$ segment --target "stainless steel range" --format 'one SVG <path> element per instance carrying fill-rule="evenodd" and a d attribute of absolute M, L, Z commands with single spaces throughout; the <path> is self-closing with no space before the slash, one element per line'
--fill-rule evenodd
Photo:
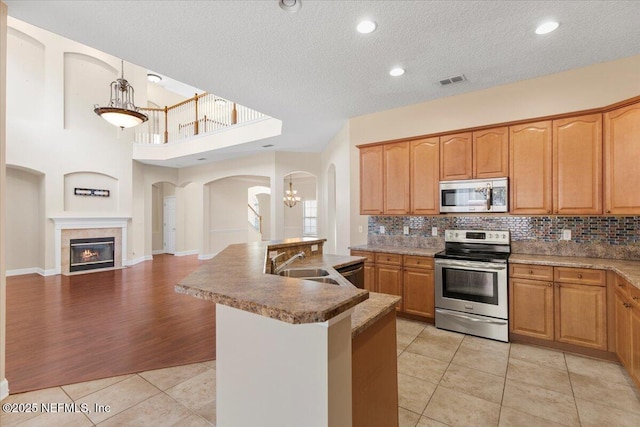
<path fill-rule="evenodd" d="M 445 250 L 435 255 L 435 323 L 437 328 L 451 330 L 501 341 L 508 342 L 508 260 L 510 253 L 510 231 L 460 230 L 445 230 Z"/>

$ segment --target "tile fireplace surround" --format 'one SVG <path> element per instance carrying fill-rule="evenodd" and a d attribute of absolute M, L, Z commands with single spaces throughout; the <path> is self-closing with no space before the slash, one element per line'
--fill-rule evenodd
<path fill-rule="evenodd" d="M 126 265 L 127 241 L 127 225 L 129 217 L 51 217 L 55 225 L 55 274 L 62 274 L 66 275 L 87 273 L 88 271 L 70 273 L 70 240 L 73 239 L 100 237 L 115 237 L 115 264 L 113 268 L 121 268 Z"/>

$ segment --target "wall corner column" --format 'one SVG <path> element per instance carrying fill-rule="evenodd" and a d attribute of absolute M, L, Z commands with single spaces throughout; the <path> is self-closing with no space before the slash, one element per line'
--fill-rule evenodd
<path fill-rule="evenodd" d="M 6 378 L 6 292 L 5 235 L 5 202 L 6 172 L 6 74 L 7 52 L 7 22 L 8 8 L 5 3 L 0 2 L 0 400 L 7 398 L 9 391 L 8 382 Z"/>

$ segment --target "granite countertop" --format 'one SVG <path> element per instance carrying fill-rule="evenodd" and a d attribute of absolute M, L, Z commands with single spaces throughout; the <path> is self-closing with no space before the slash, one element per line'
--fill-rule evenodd
<path fill-rule="evenodd" d="M 175 292 L 192 296 L 293 324 L 322 322 L 326 321 L 366 300 L 369 296 L 368 291 L 349 286 L 340 286 L 268 274 L 264 274 L 265 255 L 271 247 L 267 242 L 230 245 L 175 286 Z M 358 262 L 358 257 L 340 257 L 338 264 Z M 279 248 L 283 245 L 298 245 L 303 242 L 299 239 L 290 239 L 286 242 L 278 242 Z"/>
<path fill-rule="evenodd" d="M 607 259 L 603 258 L 571 257 L 544 255 L 516 254 L 512 253 L 509 258 L 510 263 L 530 264 L 569 267 L 599 269 L 610 270 L 622 276 L 634 286 L 640 289 L 640 261 Z"/>
<path fill-rule="evenodd" d="M 443 247 L 431 247 L 427 248 L 394 246 L 388 245 L 377 245 L 368 244 L 364 245 L 354 246 L 348 248 L 352 250 L 372 252 L 392 253 L 396 254 L 420 256 L 426 256 L 433 257 L 437 253 L 443 250 Z"/>
<path fill-rule="evenodd" d="M 351 317 L 352 338 L 354 338 L 364 331 L 389 312 L 395 310 L 395 306 L 401 299 L 401 297 L 392 295 L 370 292 L 367 300 L 357 305 Z"/>

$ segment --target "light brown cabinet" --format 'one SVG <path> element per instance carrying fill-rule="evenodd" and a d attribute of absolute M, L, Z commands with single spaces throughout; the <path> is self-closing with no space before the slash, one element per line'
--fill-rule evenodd
<path fill-rule="evenodd" d="M 473 132 L 473 152 L 472 156 L 473 162 L 473 177 L 478 179 L 485 178 L 496 178 L 508 176 L 509 152 L 509 128 L 505 127 L 492 128 Z"/>
<path fill-rule="evenodd" d="M 509 127 L 509 160 L 510 182 L 510 212 L 514 214 L 550 214 L 552 210 L 552 121 L 543 121 Z"/>
<path fill-rule="evenodd" d="M 553 340 L 554 334 L 554 300 L 553 283 L 549 280 L 535 280 L 512 277 L 509 282 L 509 308 L 510 332 L 547 340 Z"/>
<path fill-rule="evenodd" d="M 394 295 L 402 297 L 403 295 L 402 288 L 403 284 L 402 267 L 402 255 L 383 253 L 375 253 L 375 276 L 377 292 Z M 398 310 L 402 310 L 403 304 L 402 299 L 396 306 Z"/>
<path fill-rule="evenodd" d="M 602 114 L 593 114 L 553 121 L 553 214 L 602 214 Z"/>
<path fill-rule="evenodd" d="M 417 215 L 439 214 L 439 138 L 435 137 L 411 141 L 410 145 L 411 203 L 411 213 Z"/>
<path fill-rule="evenodd" d="M 640 169 L 637 164 L 640 157 L 640 103 L 639 103 L 604 113 L 604 130 L 605 188 L 605 199 L 606 213 L 617 214 L 640 214 Z"/>
<path fill-rule="evenodd" d="M 615 345 L 615 351 L 621 362 L 627 369 L 632 379 L 640 386 L 640 289 L 636 288 L 630 284 L 620 276 L 616 276 L 616 288 L 614 293 Z"/>
<path fill-rule="evenodd" d="M 435 314 L 435 302 L 433 258 L 418 256 L 411 256 L 405 255 L 403 261 L 403 312 L 430 318 L 434 318 Z"/>
<path fill-rule="evenodd" d="M 381 215 L 384 207 L 383 200 L 383 145 L 365 147 L 360 149 L 360 213 L 363 215 Z"/>
<path fill-rule="evenodd" d="M 606 276 L 603 270 L 513 264 L 510 268 L 510 332 L 522 335 L 603 350 L 607 348 Z"/>
<path fill-rule="evenodd" d="M 440 137 L 440 180 L 452 180 L 471 179 L 473 175 L 472 156 L 472 132 L 470 132 L 448 135 Z"/>
<path fill-rule="evenodd" d="M 400 142 L 402 143 L 386 144 L 383 147 L 383 168 L 384 172 L 383 177 L 383 214 L 406 214 L 410 213 L 410 151 L 408 142 Z"/>

